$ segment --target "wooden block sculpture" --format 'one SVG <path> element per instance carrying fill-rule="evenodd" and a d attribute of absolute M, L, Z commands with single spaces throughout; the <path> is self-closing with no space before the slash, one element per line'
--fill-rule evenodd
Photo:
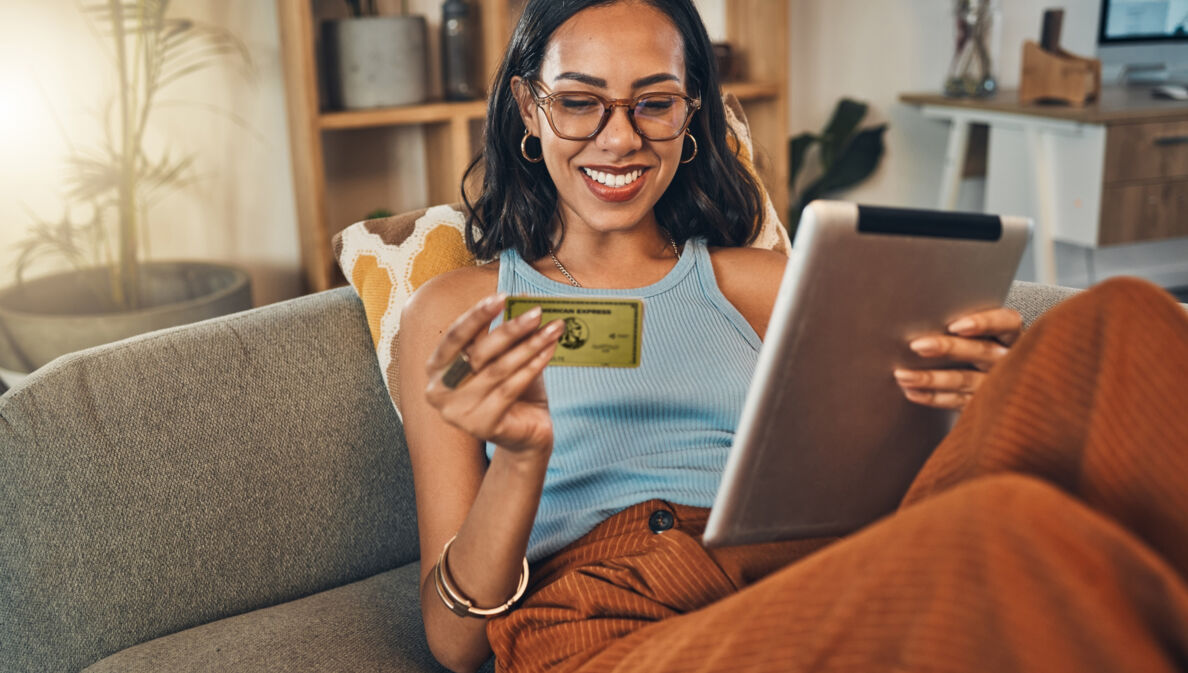
<path fill-rule="evenodd" d="M 1059 49 L 1052 51 L 1046 50 L 1037 43 L 1029 40 L 1024 42 L 1019 95 L 1019 103 L 1028 104 L 1038 102 L 1059 102 L 1074 106 L 1082 106 L 1097 99 L 1101 90 L 1101 64 L 1099 60 L 1077 56 Z"/>
<path fill-rule="evenodd" d="M 1074 106 L 1083 106 L 1099 97 L 1101 89 L 1101 64 L 1099 60 L 1080 57 L 1067 52 L 1059 47 L 1063 18 L 1063 9 L 1049 9 L 1044 11 L 1040 45 L 1030 40 L 1024 42 L 1019 94 L 1019 101 L 1024 104 L 1039 102 L 1059 102 Z"/>

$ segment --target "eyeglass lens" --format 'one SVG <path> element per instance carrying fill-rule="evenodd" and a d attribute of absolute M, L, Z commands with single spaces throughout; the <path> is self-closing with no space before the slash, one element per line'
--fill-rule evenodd
<path fill-rule="evenodd" d="M 647 139 L 656 141 L 673 139 L 682 132 L 690 112 L 690 105 L 683 97 L 669 94 L 648 94 L 637 99 L 632 110 L 635 123 L 641 135 Z M 595 96 L 578 93 L 556 94 L 548 108 L 553 126 L 560 135 L 575 138 L 590 137 L 599 131 L 606 112 L 605 102 Z"/>

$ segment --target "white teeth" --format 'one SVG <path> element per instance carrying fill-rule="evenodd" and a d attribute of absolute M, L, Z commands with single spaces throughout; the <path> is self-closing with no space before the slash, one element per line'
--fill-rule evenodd
<path fill-rule="evenodd" d="M 598 171 L 583 167 L 582 170 L 592 179 L 602 184 L 612 187 L 618 188 L 632 183 L 641 176 L 643 171 L 638 169 L 625 174 L 614 174 Z"/>

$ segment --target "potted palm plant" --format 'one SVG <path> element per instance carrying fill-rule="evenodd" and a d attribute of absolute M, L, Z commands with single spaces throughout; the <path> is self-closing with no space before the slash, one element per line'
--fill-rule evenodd
<path fill-rule="evenodd" d="M 143 259 L 145 227 L 149 205 L 165 191 L 188 184 L 194 156 L 177 156 L 166 149 L 154 156 L 145 150 L 145 135 L 161 92 L 221 59 L 237 59 L 251 66 L 246 47 L 227 31 L 187 19 L 168 16 L 169 0 L 92 0 L 80 6 L 96 22 L 99 34 L 111 48 L 116 88 L 106 111 L 104 142 L 91 146 L 73 146 L 67 158 L 68 201 L 63 218 L 55 222 L 35 218 L 27 237 L 18 244 L 14 284 L 0 293 L 0 368 L 27 373 L 61 354 L 140 333 L 249 308 L 251 304 L 249 276 L 242 270 L 224 265 L 196 262 L 148 262 Z M 32 262 L 49 257 L 67 261 L 72 269 L 30 280 L 25 277 Z"/>

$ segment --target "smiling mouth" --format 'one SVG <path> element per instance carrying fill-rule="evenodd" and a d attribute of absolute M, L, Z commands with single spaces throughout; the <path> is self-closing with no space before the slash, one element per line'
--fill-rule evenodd
<path fill-rule="evenodd" d="M 581 170 L 592 180 L 607 187 L 616 188 L 621 188 L 631 184 L 638 180 L 645 171 L 645 169 L 636 169 L 623 174 L 619 174 L 609 173 L 588 168 L 582 166 Z"/>

